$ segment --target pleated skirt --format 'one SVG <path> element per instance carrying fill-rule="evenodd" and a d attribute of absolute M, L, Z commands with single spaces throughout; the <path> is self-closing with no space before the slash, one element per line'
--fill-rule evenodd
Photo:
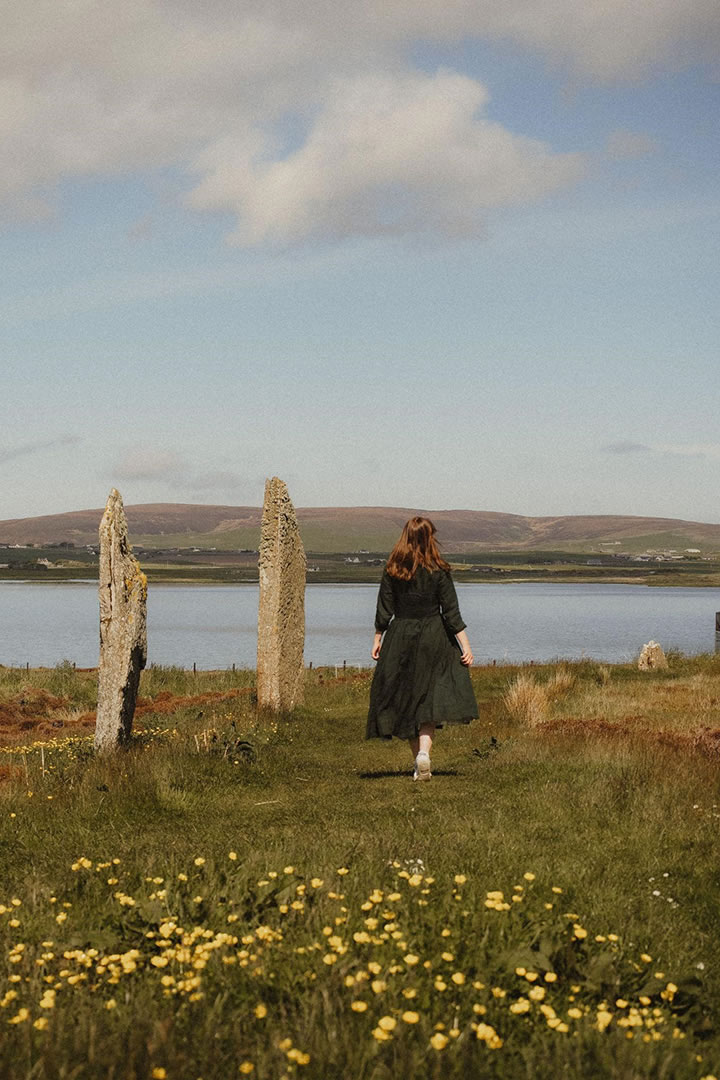
<path fill-rule="evenodd" d="M 439 728 L 448 723 L 469 723 L 478 716 L 478 708 L 468 669 L 461 661 L 461 650 L 454 636 L 447 631 L 440 614 L 421 618 L 394 618 L 385 635 L 371 686 L 366 738 L 414 738 L 423 724 L 433 724 Z"/>

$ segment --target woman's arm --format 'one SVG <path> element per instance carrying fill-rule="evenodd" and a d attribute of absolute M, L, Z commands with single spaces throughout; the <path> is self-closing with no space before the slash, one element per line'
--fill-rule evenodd
<path fill-rule="evenodd" d="M 375 619 L 375 633 L 370 656 L 375 660 L 379 658 L 382 636 L 394 615 L 394 600 L 390 575 L 384 569 L 379 588 Z"/>
<path fill-rule="evenodd" d="M 466 625 L 461 615 L 456 592 L 452 578 L 449 572 L 444 572 L 441 577 L 440 584 L 439 597 L 445 623 L 449 631 L 454 634 L 462 652 L 461 662 L 467 666 L 471 665 L 473 661 L 473 656 L 468 637 L 465 631 Z"/>
<path fill-rule="evenodd" d="M 473 663 L 474 658 L 471 649 L 468 637 L 465 631 L 463 630 L 455 635 L 462 652 L 461 661 L 464 665 L 469 666 Z"/>

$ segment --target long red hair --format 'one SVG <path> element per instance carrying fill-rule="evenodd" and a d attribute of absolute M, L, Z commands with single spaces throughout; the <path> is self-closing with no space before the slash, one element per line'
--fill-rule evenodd
<path fill-rule="evenodd" d="M 435 537 L 436 531 L 434 524 L 427 518 L 416 516 L 408 520 L 403 528 L 400 538 L 391 552 L 386 565 L 388 573 L 393 577 L 403 580 L 411 580 L 419 568 L 423 567 L 430 571 L 437 569 L 450 570 L 449 564 L 441 557 Z"/>

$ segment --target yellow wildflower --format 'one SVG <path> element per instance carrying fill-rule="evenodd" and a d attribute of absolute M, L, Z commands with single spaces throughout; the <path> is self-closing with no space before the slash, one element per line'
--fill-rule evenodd
<path fill-rule="evenodd" d="M 599 1009 L 597 1013 L 596 1022 L 597 1029 L 603 1032 L 612 1021 L 612 1014 L 608 1011 L 604 1009 Z"/>
<path fill-rule="evenodd" d="M 530 1011 L 530 1003 L 527 998 L 521 997 L 509 1006 L 509 1011 L 514 1014 L 521 1015 Z"/>
<path fill-rule="evenodd" d="M 448 1037 L 440 1032 L 436 1032 L 430 1039 L 430 1044 L 434 1049 L 439 1051 L 444 1049 L 447 1045 L 449 1041 Z"/>

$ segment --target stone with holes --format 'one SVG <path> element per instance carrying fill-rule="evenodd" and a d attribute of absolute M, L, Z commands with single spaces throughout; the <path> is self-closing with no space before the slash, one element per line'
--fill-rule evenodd
<path fill-rule="evenodd" d="M 145 667 L 147 654 L 146 614 L 147 580 L 131 550 L 122 499 L 118 491 L 114 488 L 110 493 L 100 527 L 99 599 L 100 603 L 100 651 L 95 746 L 100 752 L 111 751 L 130 739 L 141 670 Z"/>
<path fill-rule="evenodd" d="M 638 666 L 639 670 L 646 671 L 662 669 L 668 669 L 668 664 L 662 645 L 652 640 L 644 645 L 638 660 Z"/>
<path fill-rule="evenodd" d="M 288 712 L 303 701 L 304 651 L 305 622 L 304 617 L 304 598 L 306 574 L 306 561 L 295 512 L 285 484 L 276 477 L 266 481 L 259 558 L 260 593 L 258 627 L 257 686 L 258 706 L 280 712 Z"/>

